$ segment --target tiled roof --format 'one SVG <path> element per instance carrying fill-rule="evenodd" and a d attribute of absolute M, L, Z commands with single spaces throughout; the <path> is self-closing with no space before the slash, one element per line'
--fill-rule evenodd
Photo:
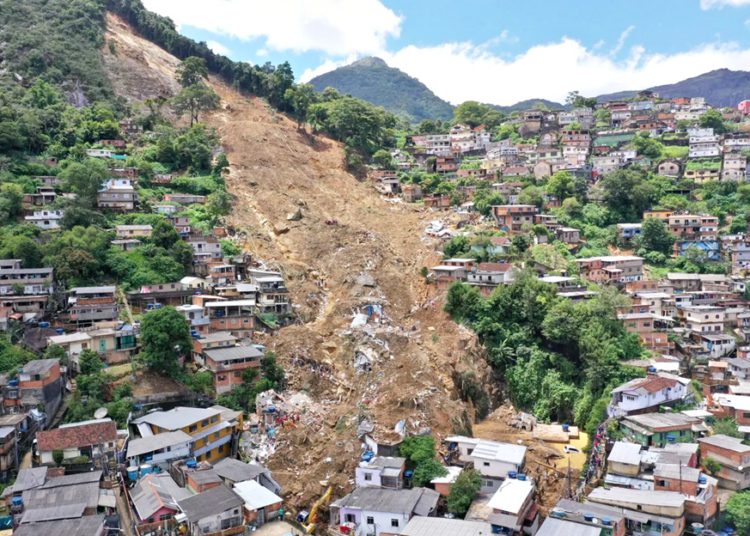
<path fill-rule="evenodd" d="M 114 442 L 117 436 L 117 430 L 116 425 L 112 420 L 108 420 L 84 424 L 79 426 L 71 426 L 45 431 L 37 432 L 37 436 L 38 447 L 40 451 L 50 451 L 58 449 L 74 448 L 84 446 L 88 446 Z"/>

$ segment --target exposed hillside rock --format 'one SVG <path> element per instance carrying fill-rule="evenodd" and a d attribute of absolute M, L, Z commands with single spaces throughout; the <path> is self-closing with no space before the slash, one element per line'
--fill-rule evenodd
<path fill-rule="evenodd" d="M 448 119 L 452 117 L 453 106 L 438 97 L 420 81 L 395 68 L 390 67 L 380 58 L 368 57 L 313 78 L 310 82 L 319 92 L 328 87 L 333 87 L 339 91 L 378 105 L 395 114 L 404 116 L 413 121 L 417 122 L 427 119 Z"/>

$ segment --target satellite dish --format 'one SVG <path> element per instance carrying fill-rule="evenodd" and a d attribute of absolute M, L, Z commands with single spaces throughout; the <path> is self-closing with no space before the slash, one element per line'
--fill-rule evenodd
<path fill-rule="evenodd" d="M 95 419 L 99 420 L 100 419 L 104 419 L 107 415 L 108 411 L 106 407 L 102 407 L 98 409 L 97 409 L 94 414 Z"/>

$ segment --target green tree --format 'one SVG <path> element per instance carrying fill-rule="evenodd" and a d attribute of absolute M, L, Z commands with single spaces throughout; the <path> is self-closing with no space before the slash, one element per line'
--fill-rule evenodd
<path fill-rule="evenodd" d="M 409 436 L 403 441 L 399 449 L 401 456 L 405 457 L 409 466 L 414 470 L 413 480 L 412 481 L 414 486 L 425 486 L 434 478 L 448 474 L 445 469 L 436 459 L 435 443 L 433 436 Z"/>
<path fill-rule="evenodd" d="M 298 128 L 302 127 L 307 119 L 310 107 L 316 100 L 316 94 L 313 86 L 309 84 L 301 84 L 288 88 L 285 93 L 285 99 L 291 107 L 294 115 L 297 119 L 298 123 Z"/>
<path fill-rule="evenodd" d="M 170 222 L 165 219 L 158 219 L 153 225 L 151 236 L 149 238 L 149 242 L 165 249 L 170 248 L 181 239 L 175 228 Z"/>
<path fill-rule="evenodd" d="M 552 175 L 549 179 L 545 187 L 547 193 L 555 196 L 558 200 L 562 201 L 572 196 L 575 192 L 575 183 L 574 178 L 568 171 L 559 171 Z"/>
<path fill-rule="evenodd" d="M 178 67 L 176 71 L 178 81 L 183 88 L 186 88 L 201 83 L 208 78 L 208 69 L 205 60 L 199 57 L 191 56 L 185 59 Z"/>
<path fill-rule="evenodd" d="M 738 430 L 737 424 L 735 420 L 730 418 L 726 418 L 717 420 L 712 427 L 714 434 L 719 434 L 735 438 L 744 439 L 744 434 Z"/>
<path fill-rule="evenodd" d="M 23 268 L 34 268 L 41 267 L 42 263 L 43 253 L 38 242 L 27 236 L 21 235 L 17 235 L 6 238 L 0 245 L 0 257 L 7 259 L 12 258 L 21 260 Z"/>
<path fill-rule="evenodd" d="M 700 117 L 699 122 L 700 127 L 705 128 L 712 128 L 715 134 L 724 134 L 727 130 L 723 117 L 720 111 L 716 109 L 711 109 L 707 111 Z"/>
<path fill-rule="evenodd" d="M 96 352 L 89 349 L 84 349 L 78 357 L 80 374 L 85 375 L 92 375 L 100 372 L 104 366 L 101 356 Z"/>
<path fill-rule="evenodd" d="M 672 251 L 672 247 L 675 239 L 668 230 L 667 226 L 662 220 L 655 218 L 649 218 L 643 221 L 641 232 L 640 245 L 649 252 L 659 252 L 665 255 L 670 255 Z"/>
<path fill-rule="evenodd" d="M 22 203 L 24 193 L 22 187 L 17 184 L 10 183 L 0 184 L 0 222 L 4 222 L 8 223 L 17 218 L 22 214 Z"/>
<path fill-rule="evenodd" d="M 663 145 L 655 139 L 651 137 L 648 132 L 642 132 L 635 136 L 633 143 L 638 153 L 646 157 L 654 160 L 659 158 L 661 156 L 663 149 Z"/>
<path fill-rule="evenodd" d="M 91 208 L 95 206 L 97 193 L 104 183 L 109 175 L 106 164 L 100 159 L 89 158 L 81 162 L 66 162 L 64 167 L 59 175 L 64 190 L 76 194 L 76 205 L 86 208 Z"/>
<path fill-rule="evenodd" d="M 381 169 L 388 170 L 393 169 L 393 165 L 392 158 L 390 152 L 386 150 L 380 149 L 374 153 L 372 157 L 372 161 L 374 165 Z"/>
<path fill-rule="evenodd" d="M 597 104 L 597 99 L 584 97 L 577 91 L 570 91 L 566 97 L 566 104 L 574 108 L 595 108 Z"/>
<path fill-rule="evenodd" d="M 611 213 L 618 215 L 618 221 L 624 222 L 639 220 L 644 210 L 648 209 L 658 196 L 658 192 L 649 179 L 647 172 L 638 168 L 620 169 L 603 177 L 600 184 L 603 190 L 604 201 Z"/>
<path fill-rule="evenodd" d="M 172 307 L 165 307 L 147 313 L 144 317 L 141 324 L 141 335 L 142 351 L 140 355 L 142 362 L 150 369 L 166 374 L 174 373 L 178 367 L 178 357 L 188 354 L 192 347 L 192 340 L 190 334 L 190 329 L 185 317 Z"/>
<path fill-rule="evenodd" d="M 181 116 L 189 113 L 191 128 L 199 119 L 199 115 L 203 112 L 216 109 L 219 105 L 220 100 L 218 95 L 212 88 L 205 84 L 199 83 L 184 88 L 173 98 L 172 103 L 175 113 Z"/>
<path fill-rule="evenodd" d="M 467 125 L 473 128 L 484 123 L 484 120 L 487 115 L 493 109 L 489 106 L 475 101 L 466 101 L 457 106 L 454 110 L 454 123 Z"/>
<path fill-rule="evenodd" d="M 726 505 L 726 510 L 738 534 L 750 534 L 750 492 L 744 491 L 745 492 L 734 493 L 729 499 Z"/>
<path fill-rule="evenodd" d="M 703 461 L 703 468 L 708 472 L 713 475 L 715 475 L 722 469 L 722 465 L 716 460 L 710 456 L 707 456 Z"/>
<path fill-rule="evenodd" d="M 447 502 L 448 510 L 453 513 L 462 516 L 466 513 L 477 494 L 481 488 L 481 475 L 476 469 L 465 469 L 460 473 L 451 487 Z"/>

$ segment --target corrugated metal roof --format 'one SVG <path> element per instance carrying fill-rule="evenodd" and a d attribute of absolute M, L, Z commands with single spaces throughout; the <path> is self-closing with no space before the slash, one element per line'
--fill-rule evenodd
<path fill-rule="evenodd" d="M 602 530 L 602 526 L 595 526 L 587 525 L 566 520 L 549 517 L 544 522 L 535 536 L 600 536 Z"/>
<path fill-rule="evenodd" d="M 104 523 L 104 515 L 94 515 L 92 516 L 86 516 L 75 519 L 67 519 L 52 521 L 22 524 L 17 527 L 13 532 L 13 536 L 98 536 L 102 534 Z"/>
<path fill-rule="evenodd" d="M 143 416 L 133 421 L 135 424 L 146 423 L 168 430 L 178 430 L 202 420 L 208 419 L 221 413 L 217 410 L 179 406 L 168 411 L 158 411 Z"/>
<path fill-rule="evenodd" d="M 180 430 L 168 432 L 130 440 L 128 444 L 127 453 L 128 458 L 152 452 L 170 446 L 174 446 L 183 443 L 188 443 L 192 440 L 191 436 Z"/>
<path fill-rule="evenodd" d="M 436 517 L 432 517 L 414 516 L 401 532 L 401 536 L 489 536 L 492 532 L 490 523 L 475 521 L 469 521 L 457 519 L 451 519 Z"/>
<path fill-rule="evenodd" d="M 244 503 L 243 499 L 233 491 L 222 485 L 220 485 L 207 491 L 180 501 L 179 505 L 187 517 L 189 521 L 195 522 L 208 517 L 217 515 L 232 509 L 241 507 Z"/>

